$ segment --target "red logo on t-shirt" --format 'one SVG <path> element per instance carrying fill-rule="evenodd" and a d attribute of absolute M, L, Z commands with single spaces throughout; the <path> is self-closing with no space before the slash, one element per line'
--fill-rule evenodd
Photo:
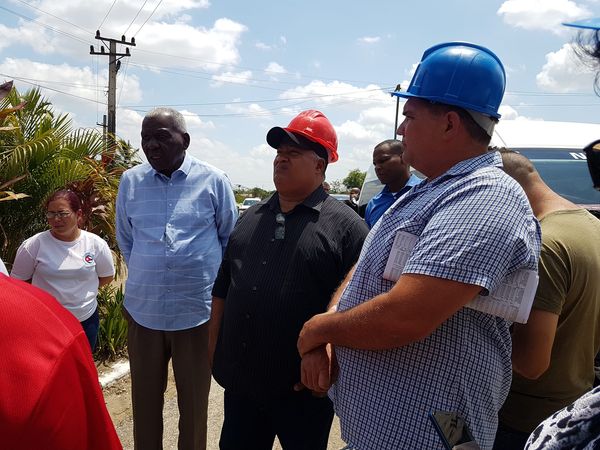
<path fill-rule="evenodd" d="M 94 263 L 94 256 L 92 253 L 86 252 L 88 253 L 85 253 L 83 258 L 86 265 L 93 265 Z"/>

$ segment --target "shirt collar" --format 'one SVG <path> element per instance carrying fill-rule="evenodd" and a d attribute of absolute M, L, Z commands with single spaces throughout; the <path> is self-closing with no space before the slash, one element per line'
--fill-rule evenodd
<path fill-rule="evenodd" d="M 315 210 L 316 212 L 320 212 L 323 203 L 329 196 L 324 190 L 321 185 L 299 204 L 311 209 Z M 275 212 L 280 212 L 279 195 L 276 191 L 265 203 L 269 208 L 271 210 Z"/>
<path fill-rule="evenodd" d="M 184 159 L 182 163 L 179 168 L 172 173 L 170 178 L 172 178 L 180 171 L 186 178 L 189 173 L 191 168 L 192 162 L 191 158 L 186 151 L 184 155 Z M 164 179 L 170 179 L 153 168 L 151 170 L 155 176 L 158 176 Z"/>
<path fill-rule="evenodd" d="M 396 193 L 392 193 L 389 188 L 386 184 L 381 192 L 384 194 L 399 196 L 400 195 L 407 191 L 414 186 L 422 182 L 423 180 L 415 175 L 411 173 L 411 174 L 405 185 L 397 192 Z"/>
<path fill-rule="evenodd" d="M 495 151 L 493 152 L 487 152 L 481 155 L 461 161 L 453 166 L 446 172 L 437 178 L 430 181 L 435 181 L 443 179 L 447 177 L 452 177 L 466 174 L 487 166 L 494 166 L 499 168 L 503 168 L 502 159 L 499 152 Z"/>

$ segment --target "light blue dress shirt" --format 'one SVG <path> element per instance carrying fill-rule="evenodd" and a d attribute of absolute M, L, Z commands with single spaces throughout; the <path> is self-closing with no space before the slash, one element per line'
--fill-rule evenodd
<path fill-rule="evenodd" d="M 236 204 L 229 179 L 222 171 L 187 154 L 182 164 L 169 178 L 157 172 L 147 162 L 126 171 L 121 178 L 117 201 L 117 240 L 128 266 L 128 275 L 125 294 L 125 307 L 136 323 L 154 330 L 172 331 L 192 328 L 206 322 L 210 316 L 211 290 L 230 234 L 237 218 Z"/>
<path fill-rule="evenodd" d="M 449 318 L 429 336 L 419 341 L 397 348 L 375 351 L 336 347 L 339 369 L 338 381 L 330 391 L 340 420 L 342 439 L 358 449 L 435 449 L 444 447 L 427 415 L 433 411 L 456 411 L 463 417 L 479 445 L 485 450 L 492 449 L 498 421 L 497 414 L 507 395 L 511 384 L 511 341 L 508 321 L 464 307 Z M 402 273 L 420 274 L 477 285 L 491 291 L 508 275 L 520 269 L 536 270 L 540 249 L 540 227 L 520 186 L 500 169 L 502 159 L 498 153 L 488 153 L 459 163 L 438 178 L 422 182 L 414 187 L 387 210 L 369 233 L 353 276 L 338 304 L 338 311 L 349 309 L 391 289 L 395 283 L 382 278 L 395 236 L 400 230 L 419 237 Z"/>

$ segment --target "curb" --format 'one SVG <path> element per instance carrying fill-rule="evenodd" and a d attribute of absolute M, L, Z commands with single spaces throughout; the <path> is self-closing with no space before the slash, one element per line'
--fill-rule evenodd
<path fill-rule="evenodd" d="M 120 379 L 128 375 L 130 371 L 129 361 L 127 360 L 117 362 L 113 365 L 110 372 L 103 375 L 99 377 L 100 384 L 103 389 L 111 385 Z"/>

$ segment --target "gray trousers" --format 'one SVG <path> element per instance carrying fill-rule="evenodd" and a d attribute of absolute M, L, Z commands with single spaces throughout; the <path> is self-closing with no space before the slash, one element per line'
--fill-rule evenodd
<path fill-rule="evenodd" d="M 190 329 L 178 331 L 159 331 L 146 328 L 136 323 L 125 310 L 125 315 L 128 319 L 128 349 L 131 372 L 132 396 L 134 427 L 134 444 L 136 450 L 162 450 L 164 394 L 166 390 L 168 377 L 168 364 L 171 359 L 175 380 L 179 413 L 179 427 L 178 450 L 205 450 L 207 435 L 207 416 L 208 398 L 211 380 L 211 372 L 208 360 L 208 322 Z"/>

